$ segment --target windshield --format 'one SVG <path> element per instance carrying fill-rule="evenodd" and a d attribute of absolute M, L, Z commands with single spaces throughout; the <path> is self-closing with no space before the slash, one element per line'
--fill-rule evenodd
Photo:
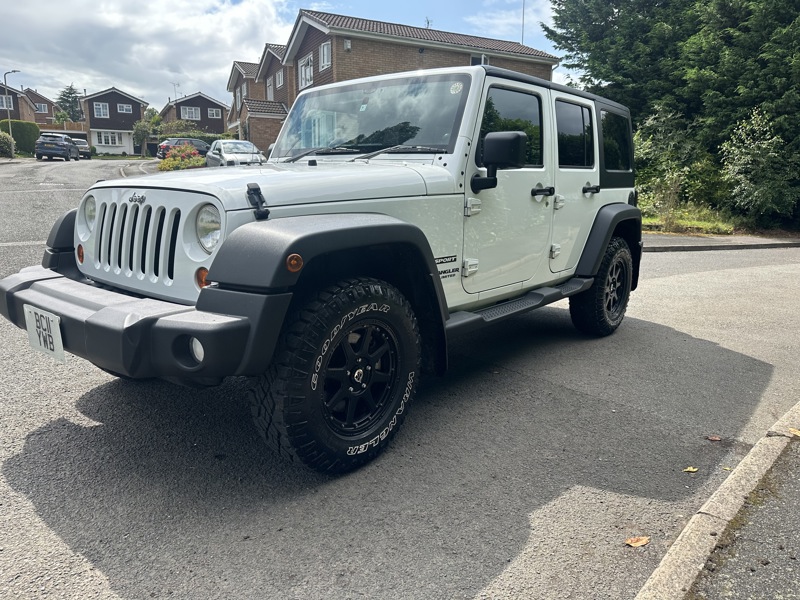
<path fill-rule="evenodd" d="M 259 151 L 251 142 L 243 141 L 231 141 L 222 143 L 222 152 L 226 154 L 249 154 L 258 153 Z"/>
<path fill-rule="evenodd" d="M 427 152 L 452 152 L 469 89 L 470 77 L 467 73 L 408 77 L 335 87 L 306 94 L 297 99 L 272 153 L 272 158 L 290 158 L 313 153 L 355 155 L 362 153 L 374 153 L 383 149 L 403 150 L 397 146 L 410 147 Z"/>

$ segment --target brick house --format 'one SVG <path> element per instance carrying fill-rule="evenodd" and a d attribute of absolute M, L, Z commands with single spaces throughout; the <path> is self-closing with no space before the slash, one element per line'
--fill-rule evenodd
<path fill-rule="evenodd" d="M 148 104 L 142 100 L 112 87 L 106 90 L 85 96 L 81 100 L 81 105 L 89 130 L 88 142 L 96 148 L 99 154 L 134 154 L 133 129 L 135 123 L 143 118 L 143 114 Z"/>
<path fill-rule="evenodd" d="M 226 132 L 229 108 L 228 106 L 201 93 L 196 93 L 173 101 L 169 100 L 167 104 L 160 112 L 162 122 L 166 123 L 178 120 L 191 121 L 197 129 L 210 133 L 222 134 Z"/>
<path fill-rule="evenodd" d="M 227 121 L 227 127 L 229 132 L 239 139 L 250 139 L 248 129 L 249 125 L 248 120 L 249 113 L 244 100 L 250 98 L 256 100 L 266 100 L 265 87 L 256 85 L 255 77 L 259 64 L 240 61 L 234 61 L 228 81 L 227 89 L 232 95 L 233 99 Z"/>
<path fill-rule="evenodd" d="M 10 117 L 13 120 L 36 122 L 36 107 L 24 92 L 10 87 L 7 87 L 0 83 L 0 120 L 4 120 Z"/>
<path fill-rule="evenodd" d="M 53 101 L 30 88 L 26 88 L 24 91 L 25 94 L 35 107 L 35 122 L 40 125 L 52 125 L 55 119 L 56 113 L 61 111 L 61 108 Z"/>
<path fill-rule="evenodd" d="M 408 26 L 308 10 L 300 10 L 286 47 L 268 44 L 256 71 L 256 84 L 263 83 L 264 88 L 253 87 L 274 103 L 257 107 L 267 110 L 276 109 L 274 113 L 258 113 L 261 120 L 271 119 L 270 125 L 250 131 L 250 139 L 259 147 L 265 149 L 275 141 L 285 113 L 302 89 L 356 78 L 397 72 L 466 65 L 487 64 L 510 69 L 549 80 L 560 59 L 542 51 L 514 42 Z M 279 76 L 283 85 L 278 87 Z"/>

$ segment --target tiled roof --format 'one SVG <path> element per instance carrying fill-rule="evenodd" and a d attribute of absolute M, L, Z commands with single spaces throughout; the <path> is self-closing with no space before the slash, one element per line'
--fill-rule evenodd
<path fill-rule="evenodd" d="M 246 98 L 242 101 L 247 107 L 249 113 L 272 114 L 277 114 L 284 115 L 288 113 L 285 105 L 279 102 Z"/>
<path fill-rule="evenodd" d="M 247 77 L 255 77 L 258 70 L 259 65 L 257 63 L 253 63 L 240 61 L 234 61 L 234 65 L 236 65 L 243 73 Z"/>
<path fill-rule="evenodd" d="M 270 50 L 277 56 L 281 59 L 284 57 L 286 49 L 286 45 L 271 44 L 267 44 L 268 49 Z"/>
<path fill-rule="evenodd" d="M 428 42 L 448 44 L 474 48 L 478 50 L 494 51 L 554 60 L 555 61 L 557 57 L 527 46 L 514 42 L 448 32 L 371 20 L 301 9 L 300 13 L 330 29 L 347 30 L 356 32 L 369 33 Z"/>

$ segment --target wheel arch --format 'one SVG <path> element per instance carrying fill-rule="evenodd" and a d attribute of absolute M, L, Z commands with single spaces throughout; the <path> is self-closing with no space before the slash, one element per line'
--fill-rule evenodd
<path fill-rule="evenodd" d="M 603 258 L 605 249 L 612 237 L 620 237 L 625 240 L 631 252 L 633 267 L 631 290 L 635 290 L 638 285 L 642 248 L 641 241 L 641 212 L 637 207 L 622 203 L 606 205 L 599 210 L 591 230 L 576 270 L 576 275 L 582 277 L 594 277 L 597 273 Z"/>
<path fill-rule="evenodd" d="M 371 214 L 328 214 L 280 218 L 251 223 L 238 228 L 225 240 L 211 267 L 208 278 L 222 287 L 237 289 L 260 290 L 266 292 L 291 291 L 299 303 L 315 290 L 346 277 L 367 276 L 383 280 L 397 287 L 411 304 L 418 321 L 422 342 L 424 370 L 440 374 L 447 369 L 447 355 L 444 323 L 447 317 L 446 302 L 431 249 L 423 232 L 416 226 L 387 215 Z M 294 274 L 286 268 L 286 258 L 292 254 L 301 255 L 304 267 Z"/>

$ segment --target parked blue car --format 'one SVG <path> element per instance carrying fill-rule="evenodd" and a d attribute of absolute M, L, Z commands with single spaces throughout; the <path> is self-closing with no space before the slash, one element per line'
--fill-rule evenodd
<path fill-rule="evenodd" d="M 41 160 L 44 156 L 50 159 L 54 157 L 58 157 L 68 161 L 71 159 L 78 161 L 80 156 L 79 150 L 72 138 L 65 134 L 49 133 L 42 133 L 35 143 L 35 155 L 37 160 Z"/>

